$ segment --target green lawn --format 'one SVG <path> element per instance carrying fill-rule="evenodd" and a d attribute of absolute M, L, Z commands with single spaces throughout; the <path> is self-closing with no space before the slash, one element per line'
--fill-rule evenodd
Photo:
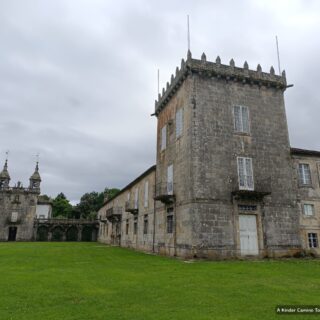
<path fill-rule="evenodd" d="M 287 315 L 276 315 L 274 309 L 277 304 L 320 304 L 320 260 L 248 261 L 199 262 L 189 263 L 174 259 L 144 254 L 121 248 L 110 247 L 96 243 L 0 243 L 0 320 L 15 319 L 23 320 L 106 319 L 142 319 L 233 319 L 281 319 Z M 290 319 L 314 319 L 315 316 L 289 316 Z"/>

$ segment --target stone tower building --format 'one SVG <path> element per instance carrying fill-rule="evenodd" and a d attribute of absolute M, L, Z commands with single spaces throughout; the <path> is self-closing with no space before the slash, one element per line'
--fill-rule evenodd
<path fill-rule="evenodd" d="M 165 215 L 174 212 L 176 224 L 175 247 L 176 254 L 216 257 L 235 256 L 243 254 L 266 255 L 271 256 L 280 254 L 294 252 L 300 247 L 299 236 L 299 217 L 296 202 L 296 190 L 294 186 L 288 133 L 283 94 L 287 86 L 285 74 L 276 76 L 272 67 L 269 73 L 262 72 L 259 64 L 256 71 L 249 70 L 247 62 L 242 68 L 235 67 L 234 61 L 230 60 L 230 66 L 222 65 L 218 56 L 215 63 L 207 61 L 204 53 L 200 60 L 192 59 L 190 51 L 186 62 L 182 61 L 181 67 L 156 103 L 155 114 L 158 119 L 157 146 L 156 199 L 161 200 L 156 207 L 165 221 Z M 162 248 L 170 247 L 171 239 L 166 238 Z M 174 186 L 168 188 L 168 182 Z"/>
<path fill-rule="evenodd" d="M 30 178 L 30 183 L 28 188 L 24 188 L 20 181 L 14 186 L 10 188 L 10 176 L 8 170 L 8 164 L 6 159 L 4 167 L 0 175 L 0 241 L 28 241 L 33 240 L 34 220 L 36 216 L 36 208 L 38 197 L 40 194 L 40 186 L 41 180 L 39 172 L 38 163 L 36 165 L 35 171 Z"/>
<path fill-rule="evenodd" d="M 200 60 L 193 59 L 189 51 L 185 62 L 182 58 L 181 64 L 156 101 L 154 114 L 157 118 L 157 163 L 122 189 L 118 195 L 105 201 L 104 206 L 99 210 L 100 224 L 99 241 L 162 254 L 190 257 L 227 258 L 244 256 L 271 257 L 300 254 L 302 250 L 320 255 L 318 239 L 320 235 L 320 152 L 294 148 L 290 147 L 284 101 L 284 91 L 288 88 L 285 72 L 277 76 L 272 66 L 269 72 L 263 72 L 259 64 L 255 70 L 250 70 L 247 62 L 241 67 L 236 67 L 233 58 L 228 65 L 222 64 L 219 57 L 213 62 L 208 62 L 204 53 Z"/>

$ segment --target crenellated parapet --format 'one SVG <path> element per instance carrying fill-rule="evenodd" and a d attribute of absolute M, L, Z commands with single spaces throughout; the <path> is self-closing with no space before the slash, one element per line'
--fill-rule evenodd
<path fill-rule="evenodd" d="M 179 88 L 187 77 L 192 74 L 197 74 L 204 77 L 220 79 L 229 82 L 238 82 L 238 83 L 276 88 L 284 91 L 287 88 L 286 75 L 284 70 L 281 75 L 276 75 L 272 65 L 269 72 L 263 72 L 260 63 L 255 70 L 250 70 L 247 61 L 245 61 L 243 67 L 236 67 L 233 59 L 230 60 L 229 65 L 222 64 L 219 55 L 214 62 L 207 61 L 205 53 L 203 53 L 200 60 L 196 59 L 193 59 L 190 51 L 188 51 L 187 60 L 181 59 L 181 66 L 176 68 L 175 75 L 171 75 L 170 83 L 166 82 L 166 88 L 162 88 L 162 93 L 158 95 L 158 100 L 155 101 L 155 115 L 158 115 L 171 98 Z"/>

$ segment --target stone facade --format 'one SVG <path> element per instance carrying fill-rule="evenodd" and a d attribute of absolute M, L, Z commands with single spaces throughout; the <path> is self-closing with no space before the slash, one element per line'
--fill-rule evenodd
<path fill-rule="evenodd" d="M 320 231 L 320 152 L 314 151 L 297 149 L 293 148 L 291 151 L 295 176 L 295 183 L 298 187 L 297 199 L 300 218 L 300 232 L 301 242 L 303 249 L 316 255 L 320 255 L 319 243 Z M 299 170 L 299 165 L 306 165 L 310 170 L 310 183 L 307 181 L 300 178 L 301 170 Z M 316 239 L 317 243 L 312 243 L 311 234 L 316 234 Z M 313 247 L 316 244 L 318 246 Z"/>
<path fill-rule="evenodd" d="M 29 241 L 33 240 L 34 222 L 36 215 L 36 209 L 39 193 L 40 195 L 40 186 L 41 178 L 39 177 L 38 162 L 34 173 L 30 178 L 30 183 L 28 188 L 24 188 L 20 181 L 14 186 L 10 188 L 10 176 L 8 170 L 7 159 L 0 175 L 0 241 Z"/>
<path fill-rule="evenodd" d="M 155 173 L 144 174 L 122 190 L 120 194 L 107 201 L 99 213 L 101 219 L 99 241 L 169 255 L 185 257 L 228 258 L 244 256 L 273 257 L 300 254 L 302 247 L 306 249 L 306 231 L 301 231 L 300 224 L 312 225 L 313 234 L 319 231 L 318 213 L 306 221 L 301 214 L 301 201 L 316 201 L 320 195 L 319 190 L 302 190 L 297 183 L 297 170 L 292 168 L 300 161 L 290 147 L 283 94 L 287 87 L 285 72 L 276 76 L 272 66 L 269 73 L 262 72 L 260 64 L 255 71 L 250 70 L 246 61 L 242 69 L 235 66 L 233 59 L 229 65 L 222 65 L 219 56 L 215 62 L 208 62 L 204 53 L 200 60 L 193 59 L 189 51 L 187 61 L 183 60 L 155 104 L 155 115 L 158 119 L 157 134 L 157 158 Z M 127 193 L 133 194 L 135 188 L 143 189 L 140 185 L 153 174 L 154 186 L 152 213 L 147 214 L 155 220 L 149 226 L 147 235 L 141 233 L 145 213 L 141 201 L 134 215 L 128 215 L 124 209 Z M 126 232 L 127 219 L 130 228 L 130 219 L 138 219 L 138 236 Z M 318 169 L 314 156 L 309 160 L 312 173 Z M 113 215 L 112 208 L 123 208 Z M 319 178 L 312 187 L 319 188 Z M 109 232 L 103 231 L 107 224 Z M 313 208 L 318 211 L 318 203 Z"/>

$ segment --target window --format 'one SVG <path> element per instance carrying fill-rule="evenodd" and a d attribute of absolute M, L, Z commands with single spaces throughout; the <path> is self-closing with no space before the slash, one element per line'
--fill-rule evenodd
<path fill-rule="evenodd" d="M 45 217 L 45 215 L 41 214 L 43 215 L 39 215 L 40 220 L 41 219 L 44 219 Z"/>
<path fill-rule="evenodd" d="M 255 211 L 257 210 L 257 206 L 255 205 L 238 205 L 238 210 L 241 211 Z"/>
<path fill-rule="evenodd" d="M 303 207 L 303 211 L 305 215 L 310 216 L 314 215 L 314 205 L 312 204 L 304 204 Z"/>
<path fill-rule="evenodd" d="M 167 233 L 173 233 L 173 215 L 168 215 L 167 218 Z"/>
<path fill-rule="evenodd" d="M 169 195 L 173 195 L 173 165 L 171 165 L 167 167 L 167 194 Z"/>
<path fill-rule="evenodd" d="M 134 209 L 138 209 L 139 195 L 139 190 L 137 187 L 135 190 L 135 198 Z"/>
<path fill-rule="evenodd" d="M 173 233 L 173 222 L 174 224 L 173 215 L 173 208 L 168 208 L 167 211 L 167 233 Z"/>
<path fill-rule="evenodd" d="M 143 231 L 144 229 L 143 233 L 146 234 L 148 233 L 148 215 L 144 215 L 144 227 Z"/>
<path fill-rule="evenodd" d="M 134 235 L 138 234 L 137 233 L 138 225 L 138 218 L 136 215 L 134 218 Z"/>
<path fill-rule="evenodd" d="M 318 246 L 318 238 L 316 233 L 308 233 L 308 237 L 309 247 L 312 248 L 317 248 Z"/>
<path fill-rule="evenodd" d="M 14 222 L 12 223 L 17 222 L 18 218 L 18 212 L 12 212 L 11 217 L 11 222 Z"/>
<path fill-rule="evenodd" d="M 127 219 L 126 222 L 126 233 L 128 236 L 129 228 L 129 219 Z"/>
<path fill-rule="evenodd" d="M 127 201 L 131 200 L 130 199 L 130 192 L 128 192 L 127 195 Z"/>
<path fill-rule="evenodd" d="M 238 157 L 237 159 L 238 169 L 238 176 L 239 186 L 240 190 L 254 190 L 253 170 L 252 167 L 252 160 L 253 159 L 249 158 Z"/>
<path fill-rule="evenodd" d="M 311 177 L 310 168 L 309 164 L 299 164 L 299 184 L 302 185 L 311 185 Z"/>
<path fill-rule="evenodd" d="M 161 130 L 161 151 L 164 150 L 165 150 L 166 146 L 166 139 L 167 133 L 167 129 L 166 124 Z"/>
<path fill-rule="evenodd" d="M 147 181 L 145 181 L 144 196 L 144 207 L 147 208 L 148 206 L 149 190 L 149 182 Z"/>
<path fill-rule="evenodd" d="M 176 113 L 176 136 L 177 138 L 182 135 L 183 127 L 183 112 L 181 107 Z"/>
<path fill-rule="evenodd" d="M 250 133 L 249 122 L 249 111 L 248 107 L 244 106 L 235 106 L 233 107 L 234 121 L 234 129 L 236 132 L 249 133 Z"/>

